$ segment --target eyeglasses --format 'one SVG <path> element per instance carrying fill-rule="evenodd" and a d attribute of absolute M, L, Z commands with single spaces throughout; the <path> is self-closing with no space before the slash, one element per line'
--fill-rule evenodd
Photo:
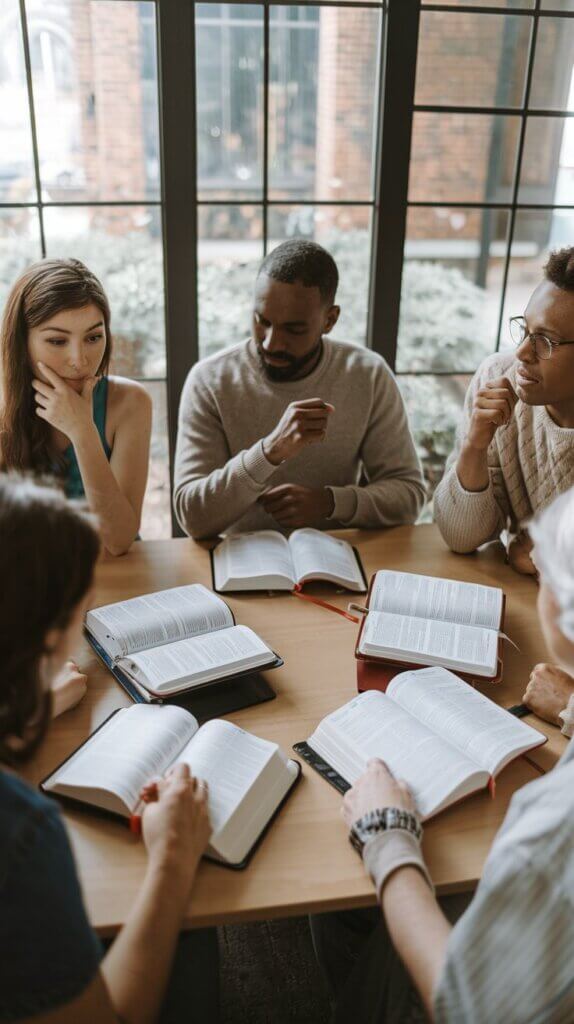
<path fill-rule="evenodd" d="M 542 333 L 534 332 L 529 332 L 524 316 L 510 317 L 509 321 L 511 338 L 517 347 L 523 344 L 526 339 L 530 341 L 534 352 L 538 358 L 545 360 L 551 358 L 555 349 L 565 345 L 574 345 L 574 340 L 562 340 L 559 342 L 552 340 Z"/>

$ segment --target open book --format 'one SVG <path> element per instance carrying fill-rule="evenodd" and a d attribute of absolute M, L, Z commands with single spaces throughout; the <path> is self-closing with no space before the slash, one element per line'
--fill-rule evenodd
<path fill-rule="evenodd" d="M 504 595 L 502 589 L 476 584 L 395 571 L 381 570 L 373 577 L 368 600 L 368 614 L 362 624 L 356 651 L 357 656 L 413 665 L 439 665 L 475 676 L 494 679 L 499 675 L 500 637 L 504 607 Z"/>
<path fill-rule="evenodd" d="M 300 764 L 286 757 L 277 745 L 253 735 L 227 721 L 214 719 L 200 727 L 193 715 L 180 707 L 135 705 L 117 711 L 66 761 L 40 785 L 44 792 L 81 802 L 129 818 L 138 807 L 140 791 L 145 784 L 177 763 L 188 763 L 193 775 L 208 782 L 210 819 L 213 831 L 206 855 L 230 866 L 242 867 L 274 814 L 299 776 Z"/>
<path fill-rule="evenodd" d="M 250 532 L 228 536 L 212 551 L 212 565 L 214 589 L 224 592 L 266 589 L 291 590 L 296 586 L 314 580 L 329 581 L 353 591 L 364 592 L 367 588 L 359 555 L 348 543 L 316 529 L 305 528 L 293 531 L 288 539 L 279 532 L 268 530 Z"/>
<path fill-rule="evenodd" d="M 248 626 L 235 625 L 233 614 L 226 603 L 201 584 L 193 584 L 137 597 L 89 611 L 86 616 L 86 629 L 112 669 L 117 668 L 143 696 L 160 698 L 176 694 L 255 669 L 275 667 L 283 662 Z"/>
<path fill-rule="evenodd" d="M 365 770 L 368 760 L 375 757 L 382 758 L 395 776 L 406 781 L 412 790 L 421 818 L 428 818 L 460 799 L 485 787 L 514 758 L 544 743 L 547 737 L 504 710 L 446 669 L 428 668 L 404 672 L 394 677 L 384 694 L 373 690 L 363 693 L 323 719 L 306 744 L 296 744 L 295 749 L 341 790 L 353 784 Z M 323 767 L 307 754 L 305 746 L 327 764 Z M 333 769 L 348 786 L 338 784 L 326 768 Z"/>

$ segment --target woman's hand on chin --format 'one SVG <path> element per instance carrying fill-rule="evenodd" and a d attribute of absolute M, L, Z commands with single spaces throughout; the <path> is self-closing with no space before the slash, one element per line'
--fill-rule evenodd
<path fill-rule="evenodd" d="M 54 679 L 51 686 L 52 698 L 52 718 L 56 717 L 76 706 L 83 698 L 87 690 L 88 676 L 82 673 L 74 661 L 68 660 Z"/>
<path fill-rule="evenodd" d="M 95 376 L 87 376 L 83 379 L 81 391 L 77 391 L 63 378 L 43 363 L 37 363 L 44 379 L 35 378 L 31 383 L 35 392 L 36 414 L 65 435 L 74 443 L 86 432 L 94 429 L 92 395 L 99 378 Z"/>

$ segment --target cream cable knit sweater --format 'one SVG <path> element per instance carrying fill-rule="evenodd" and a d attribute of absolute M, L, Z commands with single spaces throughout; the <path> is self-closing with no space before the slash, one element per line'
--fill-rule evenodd
<path fill-rule="evenodd" d="M 499 536 L 501 530 L 507 526 L 514 532 L 520 529 L 527 520 L 574 484 L 574 429 L 559 427 L 551 418 L 544 406 L 531 406 L 519 401 L 508 425 L 498 428 L 488 450 L 489 484 L 485 491 L 468 492 L 461 485 L 455 469 L 462 442 L 467 432 L 475 393 L 489 380 L 506 375 L 514 386 L 516 362 L 513 353 L 500 353 L 486 359 L 479 368 L 468 388 L 454 450 L 448 460 L 444 476 L 434 495 L 434 517 L 448 546 L 456 552 L 471 552 L 484 543 Z"/>

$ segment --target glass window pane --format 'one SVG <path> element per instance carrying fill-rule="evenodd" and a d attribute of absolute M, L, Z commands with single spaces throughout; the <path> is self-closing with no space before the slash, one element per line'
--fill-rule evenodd
<path fill-rule="evenodd" d="M 430 201 L 438 203 L 459 202 L 507 202 L 511 200 L 520 122 L 519 117 L 494 115 L 432 113 L 419 112 L 414 114 L 409 184 L 409 200 L 414 201 Z"/>
<path fill-rule="evenodd" d="M 554 18 L 540 18 L 536 43 L 535 57 L 529 102 L 531 108 L 566 111 L 574 109 L 574 19 Z"/>
<path fill-rule="evenodd" d="M 508 225 L 508 212 L 503 210 L 475 210 L 439 208 L 411 208 L 408 214 L 396 367 L 399 372 L 436 370 L 454 372 L 473 372 L 484 357 L 495 350 L 502 291 L 502 282 Z"/>
<path fill-rule="evenodd" d="M 541 0 L 541 9 L 550 9 L 556 11 L 574 12 L 574 0 Z"/>
<path fill-rule="evenodd" d="M 41 249 L 38 212 L 35 208 L 0 208 L 0 314 L 7 295 L 12 285 L 21 272 L 31 263 L 41 258 Z"/>
<path fill-rule="evenodd" d="M 211 206 L 207 205 L 198 207 L 198 262 L 199 340 L 200 358 L 205 357 L 222 348 L 238 343 L 250 335 L 254 281 L 263 256 L 262 217 L 261 209 L 253 206 Z"/>
<path fill-rule="evenodd" d="M 501 348 L 513 348 L 508 329 L 509 316 L 522 315 L 534 290 L 543 278 L 544 274 L 543 269 L 551 250 L 571 245 L 574 237 L 574 209 L 569 210 L 519 210 L 516 214 L 503 317 L 503 329 L 501 333 Z"/>
<path fill-rule="evenodd" d="M 366 336 L 371 238 L 371 207 L 291 206 L 269 207 L 269 251 L 286 238 L 301 237 L 312 239 L 322 245 L 331 253 L 337 264 L 339 272 L 339 287 L 336 300 L 341 309 L 340 318 L 332 333 L 336 339 L 365 345 Z"/>
<path fill-rule="evenodd" d="M 470 6 L 511 8 L 528 9 L 535 7 L 535 0 L 441 0 L 442 3 L 458 7 Z M 436 2 L 436 0 L 422 0 L 423 7 L 432 2 Z"/>
<path fill-rule="evenodd" d="M 171 537 L 171 517 L 168 440 L 166 381 L 155 381 L 144 384 L 152 399 L 153 409 L 152 431 L 148 482 L 142 512 L 141 535 L 144 540 Z"/>
<path fill-rule="evenodd" d="M 18 0 L 0 0 L 0 202 L 33 202 L 37 200 L 29 110 L 29 105 Z"/>
<path fill-rule="evenodd" d="M 262 191 L 263 52 L 263 8 L 255 5 L 202 4 L 196 16 L 196 55 L 198 184 L 200 199 L 260 199 Z"/>
<path fill-rule="evenodd" d="M 574 203 L 574 118 L 528 117 L 525 136 L 518 197 L 519 203 L 570 204 Z"/>
<path fill-rule="evenodd" d="M 398 382 L 405 401 L 411 427 L 428 486 L 428 497 L 431 498 L 443 474 L 446 461 L 454 446 L 456 428 L 458 424 L 470 376 L 409 376 L 399 375 Z M 432 506 L 428 504 L 425 519 L 429 521 L 432 517 Z"/>
<path fill-rule="evenodd" d="M 415 100 L 417 104 L 441 104 L 477 106 L 518 107 L 522 106 L 531 18 L 464 13 L 423 12 L 420 21 Z"/>
<path fill-rule="evenodd" d="M 75 257 L 83 261 L 101 280 L 110 301 L 114 339 L 113 372 L 130 377 L 165 377 L 165 336 L 161 218 L 158 207 L 50 207 L 43 210 L 47 252 L 49 256 Z"/>
<path fill-rule="evenodd" d="M 314 198 L 332 201 L 370 199 L 372 195 L 372 171 L 381 12 L 375 9 L 271 7 L 270 43 L 269 147 L 269 195 L 276 199 Z"/>
<path fill-rule="evenodd" d="M 64 0 L 47 5 L 45 0 L 27 0 L 27 14 L 43 197 L 46 201 L 73 200 L 141 200 L 159 198 L 159 131 L 154 3 L 149 0 L 100 0 L 96 3 L 79 3 L 74 0 Z"/>

